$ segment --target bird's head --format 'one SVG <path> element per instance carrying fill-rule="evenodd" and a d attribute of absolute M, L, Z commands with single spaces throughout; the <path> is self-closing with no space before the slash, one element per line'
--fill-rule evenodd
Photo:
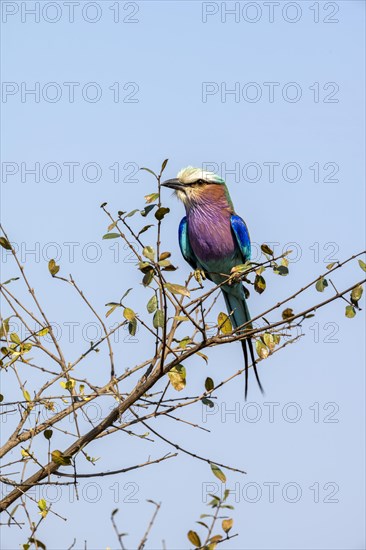
<path fill-rule="evenodd" d="M 198 168 L 189 166 L 179 171 L 176 178 L 168 180 L 162 183 L 163 186 L 173 189 L 175 192 L 177 197 L 184 203 L 186 207 L 198 202 L 209 195 L 220 195 L 225 194 L 230 201 L 224 180 L 214 173 Z"/>

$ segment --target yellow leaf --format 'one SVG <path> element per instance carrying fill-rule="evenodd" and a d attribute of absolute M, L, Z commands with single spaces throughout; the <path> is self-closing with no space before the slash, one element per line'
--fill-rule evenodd
<path fill-rule="evenodd" d="M 221 482 L 226 483 L 226 477 L 224 473 L 222 471 L 216 464 L 210 463 L 211 469 L 213 473 Z"/>
<path fill-rule="evenodd" d="M 35 334 L 38 336 L 44 336 L 48 334 L 49 332 L 49 328 L 47 327 L 43 329 L 42 329 L 38 332 Z"/>
<path fill-rule="evenodd" d="M 146 246 L 143 250 L 143 255 L 150 260 L 153 261 L 155 256 L 155 252 L 152 246 Z"/>
<path fill-rule="evenodd" d="M 268 333 L 265 333 L 263 336 L 264 343 L 267 345 L 270 351 L 273 351 L 275 347 L 275 340 L 272 334 Z"/>
<path fill-rule="evenodd" d="M 63 454 L 61 451 L 57 450 L 53 451 L 52 451 L 51 455 L 53 462 L 60 466 L 64 466 L 71 465 L 71 457 Z"/>
<path fill-rule="evenodd" d="M 227 533 L 228 533 L 232 527 L 233 525 L 233 519 L 224 519 L 222 522 L 222 527 L 226 534 Z"/>
<path fill-rule="evenodd" d="M 23 390 L 23 395 L 26 401 L 29 402 L 31 401 L 31 398 L 29 392 L 27 390 Z"/>
<path fill-rule="evenodd" d="M 135 318 L 136 314 L 135 313 L 132 309 L 129 308 L 125 308 L 123 312 L 123 316 L 124 316 L 126 320 L 131 321 Z"/>
<path fill-rule="evenodd" d="M 359 285 L 353 289 L 351 293 L 351 299 L 352 303 L 356 303 L 361 299 L 363 292 L 363 290 L 362 285 Z"/>
<path fill-rule="evenodd" d="M 201 547 L 201 543 L 200 539 L 198 535 L 195 531 L 190 530 L 187 534 L 188 540 L 197 548 Z"/>
<path fill-rule="evenodd" d="M 10 336 L 11 341 L 16 344 L 20 344 L 21 342 L 21 341 L 19 337 L 16 333 L 11 333 Z"/>
<path fill-rule="evenodd" d="M 257 353 L 259 357 L 263 359 L 267 358 L 269 354 L 269 350 L 267 346 L 260 340 L 257 340 L 255 344 Z"/>
<path fill-rule="evenodd" d="M 53 276 L 57 274 L 60 269 L 60 268 L 56 263 L 54 259 L 51 259 L 48 264 L 48 268 L 51 275 Z"/>
<path fill-rule="evenodd" d="M 175 294 L 184 295 L 182 296 L 190 297 L 190 291 L 185 287 L 181 285 L 177 284 L 169 283 L 167 283 L 163 286 L 172 293 Z"/>
<path fill-rule="evenodd" d="M 168 372 L 168 375 L 170 382 L 175 390 L 180 391 L 186 386 L 186 370 L 184 366 L 182 365 L 178 365 L 174 367 Z"/>
<path fill-rule="evenodd" d="M 218 324 L 219 328 L 223 334 L 230 334 L 232 331 L 232 325 L 230 319 L 228 315 L 222 312 L 218 314 Z"/>
<path fill-rule="evenodd" d="M 48 513 L 46 500 L 44 499 L 40 499 L 37 504 L 40 511 L 40 515 L 44 518 L 46 517 Z"/>

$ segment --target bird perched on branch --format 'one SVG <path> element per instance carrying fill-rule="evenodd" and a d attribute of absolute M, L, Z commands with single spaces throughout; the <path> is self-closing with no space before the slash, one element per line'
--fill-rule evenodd
<path fill-rule="evenodd" d="M 186 215 L 181 221 L 179 227 L 179 243 L 182 254 L 185 259 L 195 271 L 199 271 L 216 284 L 221 284 L 229 278 L 232 268 L 249 260 L 251 256 L 251 246 L 249 234 L 246 224 L 235 212 L 227 187 L 223 179 L 211 172 L 189 166 L 181 170 L 176 178 L 165 181 L 162 185 L 174 189 L 177 196 L 184 204 L 186 211 Z M 244 330 L 252 328 L 250 321 L 250 316 L 245 297 L 244 288 L 241 282 L 226 282 L 221 288 L 232 324 L 235 329 L 245 324 Z M 262 393 L 263 389 L 258 375 L 251 338 L 241 339 L 244 356 L 245 366 L 245 399 L 248 391 L 248 348 L 250 354 L 254 372 L 257 382 Z"/>

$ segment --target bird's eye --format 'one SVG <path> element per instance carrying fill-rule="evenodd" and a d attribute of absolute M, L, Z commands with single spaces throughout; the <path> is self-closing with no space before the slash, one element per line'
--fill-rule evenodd
<path fill-rule="evenodd" d="M 202 184 L 205 182 L 201 179 L 199 179 L 199 181 L 198 179 L 196 183 L 198 184 Z"/>

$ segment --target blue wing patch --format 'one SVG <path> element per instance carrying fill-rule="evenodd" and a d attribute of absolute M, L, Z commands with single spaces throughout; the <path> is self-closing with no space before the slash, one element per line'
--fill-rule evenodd
<path fill-rule="evenodd" d="M 250 238 L 247 226 L 242 218 L 236 215 L 231 215 L 231 226 L 243 256 L 244 262 L 250 260 L 251 256 L 251 247 Z"/>
<path fill-rule="evenodd" d="M 179 244 L 181 252 L 185 260 L 189 263 L 191 267 L 195 270 L 197 269 L 197 260 L 195 255 L 191 247 L 189 240 L 188 231 L 188 226 L 187 219 L 185 216 L 181 221 L 179 227 Z"/>

